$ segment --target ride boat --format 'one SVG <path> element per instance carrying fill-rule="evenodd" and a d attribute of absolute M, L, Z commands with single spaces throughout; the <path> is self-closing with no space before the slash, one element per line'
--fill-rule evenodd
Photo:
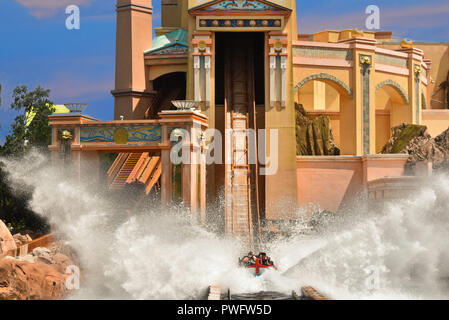
<path fill-rule="evenodd" d="M 260 276 L 266 271 L 269 269 L 272 269 L 277 270 L 277 267 L 270 265 L 262 264 L 261 259 L 257 258 L 255 258 L 255 263 L 245 265 L 245 268 L 249 269 L 255 276 Z"/>

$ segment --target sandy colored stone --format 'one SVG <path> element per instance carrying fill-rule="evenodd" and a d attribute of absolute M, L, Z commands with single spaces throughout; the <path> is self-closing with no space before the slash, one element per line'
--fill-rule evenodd
<path fill-rule="evenodd" d="M 16 233 L 18 234 L 13 235 L 13 237 L 16 243 L 17 247 L 24 245 L 32 241 L 31 237 L 27 234 L 23 235 L 20 233 Z"/>
<path fill-rule="evenodd" d="M 5 254 L 9 251 L 18 249 L 14 239 L 9 230 L 5 224 L 1 219 L 0 221 L 0 255 Z"/>
<path fill-rule="evenodd" d="M 55 266 L 50 265 L 37 261 L 35 263 L 9 258 L 0 260 L 0 300 L 40 300 L 59 299 L 63 297 L 68 293 L 65 284 L 68 275 L 60 273 Z"/>

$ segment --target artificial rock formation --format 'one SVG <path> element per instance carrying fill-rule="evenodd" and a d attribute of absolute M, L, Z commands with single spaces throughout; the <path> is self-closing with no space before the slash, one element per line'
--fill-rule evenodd
<path fill-rule="evenodd" d="M 326 115 L 321 115 L 312 120 L 310 120 L 302 105 L 295 103 L 296 121 L 296 154 L 304 156 L 308 155 L 312 156 L 327 155 L 340 155 L 340 150 L 334 143 L 332 131 L 330 123 L 330 118 Z"/>
<path fill-rule="evenodd" d="M 13 237 L 16 243 L 17 247 L 19 247 L 23 245 L 32 241 L 32 238 L 27 234 L 23 235 L 20 233 L 16 233 L 18 234 L 14 234 Z"/>
<path fill-rule="evenodd" d="M 0 221 L 0 256 L 1 256 L 9 252 L 9 251 L 13 251 L 17 248 L 15 240 L 11 234 L 9 230 L 5 224 L 1 219 Z"/>
<path fill-rule="evenodd" d="M 56 243 L 49 248 L 37 247 L 28 255 L 16 258 L 11 257 L 7 257 L 0 260 L 0 300 L 40 300 L 59 299 L 64 297 L 70 292 L 66 284 L 67 278 L 71 275 L 66 273 L 67 267 L 74 265 L 72 258 L 58 251 L 61 245 Z"/>
<path fill-rule="evenodd" d="M 407 124 L 402 124 L 393 128 L 392 129 L 392 137 L 383 148 L 381 153 L 385 154 L 404 153 L 409 154 L 409 159 L 407 160 L 406 169 L 413 169 L 418 162 L 429 161 L 433 163 L 433 169 L 439 169 L 444 167 L 448 167 L 449 161 L 449 128 L 436 138 L 432 138 L 427 131 L 427 126 Z"/>
<path fill-rule="evenodd" d="M 443 155 L 443 158 L 441 162 L 436 165 L 436 169 L 443 168 L 449 168 L 449 127 L 448 129 L 434 139 L 435 143 Z"/>

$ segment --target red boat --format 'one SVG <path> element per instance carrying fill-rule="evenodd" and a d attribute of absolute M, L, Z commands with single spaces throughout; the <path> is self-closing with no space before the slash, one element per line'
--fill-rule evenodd
<path fill-rule="evenodd" d="M 267 270 L 271 268 L 272 269 L 277 270 L 277 268 L 271 265 L 266 265 L 262 264 L 259 258 L 255 258 L 255 263 L 253 264 L 247 265 L 246 268 L 250 268 L 252 272 L 253 270 L 255 276 L 259 276 L 261 275 Z"/>

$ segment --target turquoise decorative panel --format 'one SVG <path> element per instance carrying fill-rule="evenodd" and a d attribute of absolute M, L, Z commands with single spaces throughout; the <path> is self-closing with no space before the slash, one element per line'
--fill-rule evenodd
<path fill-rule="evenodd" d="M 278 7 L 261 2 L 254 0 L 225 0 L 212 5 L 205 8 L 202 10 L 209 11 L 238 11 L 243 10 L 248 11 L 246 10 L 263 11 L 275 11 L 280 10 Z"/>
<path fill-rule="evenodd" d="M 128 126 L 118 126 L 114 127 L 110 126 L 98 126 L 80 127 L 80 143 L 87 143 L 99 142 L 108 143 L 114 143 L 114 134 L 117 129 L 121 128 L 125 129 L 128 133 L 128 143 L 156 142 L 160 142 L 162 138 L 162 127 L 159 125 L 132 125 Z"/>

